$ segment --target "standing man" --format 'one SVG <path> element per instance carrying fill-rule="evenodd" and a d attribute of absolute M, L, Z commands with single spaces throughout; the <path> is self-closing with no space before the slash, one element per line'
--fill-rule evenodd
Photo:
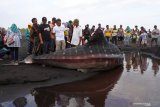
<path fill-rule="evenodd" d="M 139 35 L 140 37 L 140 32 L 137 25 L 136 24 L 134 32 L 136 37 L 136 44 L 137 46 L 140 45 L 140 39 Z"/>
<path fill-rule="evenodd" d="M 84 27 L 86 28 L 83 30 L 84 41 L 88 40 L 86 41 L 88 41 L 91 36 L 91 31 L 88 24 Z"/>
<path fill-rule="evenodd" d="M 135 27 L 135 31 L 138 37 L 140 34 L 140 32 L 137 25 Z"/>
<path fill-rule="evenodd" d="M 154 31 L 153 29 L 152 34 L 151 47 L 153 44 L 153 42 L 155 42 L 157 47 L 158 38 L 160 34 L 160 30 L 158 29 L 156 25 L 154 27 Z"/>
<path fill-rule="evenodd" d="M 95 26 L 93 25 L 91 29 L 91 37 L 95 31 Z"/>
<path fill-rule="evenodd" d="M 118 30 L 118 40 L 120 43 L 120 45 L 122 45 L 124 38 L 124 30 L 122 25 L 120 25 L 120 28 Z"/>
<path fill-rule="evenodd" d="M 81 45 L 82 35 L 82 30 L 80 26 L 79 25 L 79 21 L 80 20 L 76 19 L 75 18 L 74 23 L 73 35 L 72 38 L 71 43 L 73 46 L 74 47 Z"/>
<path fill-rule="evenodd" d="M 30 38 L 31 44 L 29 44 L 33 46 L 34 52 L 33 51 L 34 55 L 38 55 L 40 51 L 40 41 L 39 30 L 39 26 L 37 22 L 37 19 L 35 18 L 33 18 L 32 21 L 33 24 L 30 32 Z M 41 43 L 42 45 L 42 40 Z"/>
<path fill-rule="evenodd" d="M 103 31 L 103 29 L 100 23 L 99 22 L 97 30 L 99 30 Z"/>
<path fill-rule="evenodd" d="M 151 44 L 152 37 L 152 33 L 150 29 L 149 29 L 147 33 L 148 35 L 148 46 L 152 45 Z"/>
<path fill-rule="evenodd" d="M 51 31 L 51 35 L 50 46 L 50 51 L 54 52 L 55 50 L 55 38 L 52 32 Z M 53 30 L 53 29 L 56 25 L 56 18 L 54 16 L 52 19 L 52 23 L 50 25 L 51 30 Z"/>
<path fill-rule="evenodd" d="M 56 25 L 53 29 L 53 35 L 55 35 L 56 45 L 56 51 L 65 49 L 66 45 L 65 41 L 65 37 L 64 33 L 66 29 L 65 28 L 61 23 L 61 19 L 57 19 L 56 21 Z"/>
<path fill-rule="evenodd" d="M 70 42 L 71 42 L 73 34 L 73 30 L 74 26 L 73 27 L 73 23 L 70 19 L 68 27 L 69 29 L 69 36 Z"/>
<path fill-rule="evenodd" d="M 47 18 L 45 17 L 42 18 L 42 23 L 39 28 L 40 30 L 40 34 L 39 32 L 40 37 L 40 41 L 42 45 L 43 43 L 43 53 L 48 54 L 50 50 L 50 46 L 51 34 L 51 30 L 49 24 L 47 24 Z"/>
<path fill-rule="evenodd" d="M 116 25 L 114 25 L 114 27 L 112 31 L 112 40 L 113 44 L 117 45 L 117 40 L 118 28 L 117 30 Z"/>
<path fill-rule="evenodd" d="M 106 40 L 106 41 L 110 42 L 110 39 L 112 35 L 112 31 L 109 27 L 109 25 L 106 25 L 106 29 L 105 29 L 104 33 Z"/>

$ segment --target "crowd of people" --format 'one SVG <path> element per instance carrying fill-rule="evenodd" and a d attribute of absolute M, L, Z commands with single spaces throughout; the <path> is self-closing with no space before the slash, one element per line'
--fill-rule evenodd
<path fill-rule="evenodd" d="M 149 28 L 148 32 L 144 27 L 141 27 L 139 30 L 138 26 L 134 26 L 136 27 L 132 29 L 128 26 L 124 30 L 122 25 L 121 24 L 119 28 L 116 27 L 116 25 L 114 25 L 113 29 L 108 27 L 110 26 L 108 25 L 107 24 L 105 31 L 104 29 L 104 34 L 106 37 L 107 41 L 113 41 L 111 42 L 117 45 L 118 45 L 118 41 L 120 45 L 123 44 L 126 46 L 130 46 L 132 42 L 135 46 L 135 44 L 138 46 L 145 46 L 150 45 L 151 47 L 154 43 L 157 47 L 158 43 L 158 39 L 160 36 L 160 31 L 155 24 L 154 28 L 152 32 Z"/>
<path fill-rule="evenodd" d="M 53 17 L 52 21 L 48 21 L 46 17 L 42 17 L 42 22 L 43 23 L 39 24 L 37 19 L 33 18 L 30 23 L 29 23 L 24 35 L 25 35 L 25 39 L 27 43 L 27 54 L 30 55 L 35 55 L 35 56 L 44 54 L 48 54 L 51 52 L 53 52 L 67 48 L 74 47 L 81 45 L 83 45 L 87 42 L 97 29 L 103 31 L 107 42 L 111 42 L 116 45 L 122 45 L 129 46 L 133 44 L 137 46 L 148 46 L 149 43 L 151 45 L 149 46 L 157 45 L 158 43 L 158 38 L 160 35 L 160 31 L 155 24 L 153 31 L 149 30 L 147 31 L 144 27 L 138 28 L 138 26 L 136 26 L 132 30 L 128 25 L 125 30 L 121 24 L 119 28 L 118 29 L 116 25 L 114 25 L 112 29 L 109 25 L 106 25 L 106 28 L 102 28 L 101 24 L 98 24 L 98 28 L 94 27 L 93 25 L 91 29 L 88 23 L 83 30 L 79 24 L 79 20 L 77 19 L 63 23 L 62 23 L 61 19 Z M 7 30 L 6 32 L 4 28 L 0 28 L 0 58 L 2 58 L 4 54 L 10 52 L 12 61 L 11 64 L 16 65 L 18 65 L 18 51 L 20 46 L 21 48 L 21 43 L 22 35 L 16 24 L 12 24 Z"/>
<path fill-rule="evenodd" d="M 47 18 L 45 17 L 42 18 L 42 22 L 39 26 L 37 19 L 35 18 L 32 19 L 32 24 L 33 25 L 29 24 L 27 30 L 26 28 L 25 36 L 28 44 L 27 48 L 28 52 L 28 54 L 32 54 L 36 55 L 47 54 L 51 52 L 52 52 L 65 49 L 66 48 L 68 48 L 72 46 L 77 46 L 81 44 L 82 32 L 82 30 L 80 26 L 79 25 L 79 20 L 77 19 L 74 20 L 74 25 L 72 21 L 70 21 L 67 23 L 63 23 L 62 24 L 61 19 L 52 18 L 52 22 L 48 21 L 47 23 Z"/>

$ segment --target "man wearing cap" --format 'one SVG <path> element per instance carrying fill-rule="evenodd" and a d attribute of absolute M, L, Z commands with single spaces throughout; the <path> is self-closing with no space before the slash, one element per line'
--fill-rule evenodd
<path fill-rule="evenodd" d="M 160 35 L 160 31 L 155 24 L 154 29 L 152 32 L 152 35 L 151 46 L 153 45 L 153 42 L 155 42 L 157 46 L 157 44 L 159 35 Z"/>
<path fill-rule="evenodd" d="M 78 46 L 82 44 L 81 42 L 82 38 L 82 30 L 80 26 L 79 25 L 79 21 L 80 20 L 76 19 L 75 18 L 74 23 L 73 36 L 72 35 L 71 45 L 72 43 L 73 47 Z"/>
<path fill-rule="evenodd" d="M 43 50 L 42 48 L 43 52 L 43 53 L 48 54 L 49 52 L 50 44 L 51 36 L 51 32 L 50 34 L 51 30 L 50 27 L 47 23 L 47 18 L 45 17 L 42 18 L 42 23 L 39 27 L 40 33 L 39 34 L 41 38 L 40 39 L 40 43 L 43 44 Z"/>

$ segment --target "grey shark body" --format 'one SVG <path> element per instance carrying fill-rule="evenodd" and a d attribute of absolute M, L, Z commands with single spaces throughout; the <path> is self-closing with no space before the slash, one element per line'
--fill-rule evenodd
<path fill-rule="evenodd" d="M 58 51 L 53 53 L 37 56 L 32 57 L 32 61 L 25 59 L 25 62 L 31 63 L 35 63 L 48 65 L 65 68 L 70 69 L 76 69 L 81 71 L 85 70 L 89 71 L 106 70 L 111 69 L 115 67 L 119 66 L 123 64 L 123 55 L 117 46 L 113 44 L 106 42 L 102 32 L 98 31 L 97 31 L 87 44 L 83 45 L 85 46 L 80 46 L 63 50 Z"/>

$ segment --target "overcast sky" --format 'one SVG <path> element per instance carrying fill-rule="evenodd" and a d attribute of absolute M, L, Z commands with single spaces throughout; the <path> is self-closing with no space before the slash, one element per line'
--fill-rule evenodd
<path fill-rule="evenodd" d="M 100 23 L 104 26 L 107 24 L 111 25 L 110 26 L 123 24 L 125 28 L 129 24 L 132 28 L 134 25 L 144 26 L 148 28 L 152 28 L 155 24 L 159 26 L 160 29 L 160 0 L 0 0 L 1 1 L 0 6 L 0 26 L 9 27 L 12 23 L 16 23 L 18 27 L 22 28 L 26 27 L 33 17 L 36 17 L 40 24 L 42 16 L 46 16 L 50 21 L 52 17 L 61 18 L 63 22 L 64 22 L 78 18 L 80 21 L 80 25 L 84 26 L 85 24 L 96 25 Z"/>

